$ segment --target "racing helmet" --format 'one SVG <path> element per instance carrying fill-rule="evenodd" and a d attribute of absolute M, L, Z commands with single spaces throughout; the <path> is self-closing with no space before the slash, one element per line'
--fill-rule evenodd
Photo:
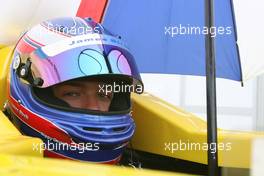
<path fill-rule="evenodd" d="M 39 149 L 44 151 L 44 155 L 49 157 L 66 158 L 76 160 L 103 163 L 117 163 L 120 159 L 124 150 L 132 137 L 135 130 L 135 124 L 131 116 L 131 104 L 130 97 L 131 91 L 138 93 L 143 93 L 143 84 L 133 57 L 125 44 L 120 37 L 111 33 L 100 24 L 95 22 L 90 18 L 68 17 L 47 20 L 33 27 L 22 35 L 14 50 L 8 83 L 8 107 L 11 120 L 22 134 L 43 139 L 44 148 Z M 52 87 L 68 82 L 73 80 L 86 81 L 91 81 L 98 80 L 107 84 L 118 86 L 118 91 L 113 91 L 113 96 L 108 112 L 72 107 L 66 102 L 56 97 L 52 91 Z M 130 86 L 128 90 L 120 89 L 120 86 Z"/>

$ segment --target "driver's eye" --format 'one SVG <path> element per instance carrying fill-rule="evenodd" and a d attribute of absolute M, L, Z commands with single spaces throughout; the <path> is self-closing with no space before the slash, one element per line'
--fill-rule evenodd
<path fill-rule="evenodd" d="M 68 97 L 79 97 L 81 94 L 77 92 L 66 92 L 68 93 L 64 93 L 63 96 Z"/>

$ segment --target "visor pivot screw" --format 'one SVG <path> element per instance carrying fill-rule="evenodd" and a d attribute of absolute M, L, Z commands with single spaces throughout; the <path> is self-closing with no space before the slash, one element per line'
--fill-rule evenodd
<path fill-rule="evenodd" d="M 37 79 L 34 79 L 33 84 L 35 86 L 42 86 L 44 82 L 43 79 L 39 78 L 35 78 Z"/>
<path fill-rule="evenodd" d="M 28 58 L 25 64 L 21 64 L 23 65 L 21 66 L 19 72 L 19 76 L 23 78 L 27 78 L 29 74 L 30 70 L 31 63 L 29 59 Z"/>
<path fill-rule="evenodd" d="M 24 66 L 22 69 L 21 67 L 20 74 L 21 77 L 25 77 L 27 72 L 27 70 Z"/>

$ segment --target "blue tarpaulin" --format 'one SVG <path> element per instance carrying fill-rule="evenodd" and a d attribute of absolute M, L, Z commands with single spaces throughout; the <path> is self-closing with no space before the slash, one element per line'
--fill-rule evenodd
<path fill-rule="evenodd" d="M 218 77 L 241 81 L 242 79 L 240 62 L 236 40 L 236 33 L 233 9 L 232 0 L 215 0 L 215 27 L 210 29 L 205 28 L 204 4 L 204 0 L 122 0 L 114 0 L 109 3 L 103 19 L 104 26 L 115 33 L 119 35 L 125 40 L 135 57 L 138 66 L 141 73 L 163 73 L 172 74 L 195 75 L 205 76 L 205 34 L 211 31 L 211 35 L 215 37 L 216 63 L 216 76 Z"/>

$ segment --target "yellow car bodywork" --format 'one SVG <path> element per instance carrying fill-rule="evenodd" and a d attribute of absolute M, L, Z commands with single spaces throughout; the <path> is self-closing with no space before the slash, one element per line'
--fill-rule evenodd
<path fill-rule="evenodd" d="M 206 129 L 206 122 L 202 120 L 198 117 L 192 114 L 182 110 L 162 100 L 147 93 L 140 95 L 133 94 L 133 109 L 132 114 L 136 124 L 136 131 L 132 141 L 133 148 L 138 150 L 198 163 L 207 164 L 207 150 L 205 150 L 207 136 Z M 144 170 L 138 170 L 119 167 L 115 166 L 97 165 L 72 161 L 66 161 L 44 158 L 42 151 L 33 150 L 33 145 L 39 145 L 43 142 L 39 139 L 21 135 L 4 114 L 0 111 L 0 133 L 1 137 L 0 142 L 0 173 L 6 173 L 3 175 L 17 175 L 13 173 L 28 173 L 25 175 L 54 175 L 59 173 L 63 175 L 84 175 L 88 173 L 91 175 L 169 175 L 172 173 Z M 246 168 L 250 168 L 252 141 L 258 137 L 264 137 L 264 133 L 230 131 L 218 129 L 218 142 L 225 146 L 219 152 L 219 165 L 225 167 Z M 7 88 L 6 82 L 10 65 L 12 53 L 14 46 L 4 47 L 0 47 L 0 90 L 1 94 L 0 99 L 1 110 L 3 110 L 3 106 L 7 98 L 6 96 Z M 179 149 L 180 145 L 184 146 L 185 143 L 185 150 Z"/>

